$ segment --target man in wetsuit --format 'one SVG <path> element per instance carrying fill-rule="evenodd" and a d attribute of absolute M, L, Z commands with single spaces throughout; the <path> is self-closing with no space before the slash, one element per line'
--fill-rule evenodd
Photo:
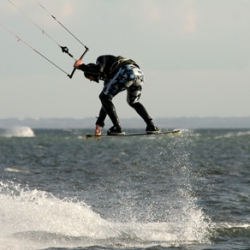
<path fill-rule="evenodd" d="M 120 122 L 116 112 L 115 106 L 113 105 L 112 100 L 119 92 L 127 90 L 127 101 L 130 106 L 134 108 L 139 115 L 140 115 L 147 125 L 146 130 L 147 133 L 158 133 L 161 131 L 154 124 L 151 117 L 150 117 L 145 108 L 139 101 L 141 95 L 142 87 L 144 80 L 144 75 L 135 61 L 119 56 L 105 55 L 97 57 L 96 64 L 90 63 L 86 65 L 82 63 L 82 60 L 78 60 L 74 65 L 74 67 L 84 72 L 85 77 L 92 81 L 99 82 L 99 80 L 104 80 L 104 87 L 99 97 L 101 101 L 102 105 L 96 124 L 95 135 L 101 135 L 101 128 L 104 127 L 104 121 L 107 115 L 108 115 L 114 125 L 107 131 L 107 135 L 116 135 L 125 134 L 122 130 Z"/>

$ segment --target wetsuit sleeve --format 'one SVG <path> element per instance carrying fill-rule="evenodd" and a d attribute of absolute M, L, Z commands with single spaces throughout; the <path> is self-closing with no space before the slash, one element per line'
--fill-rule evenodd
<path fill-rule="evenodd" d="M 107 115 L 107 114 L 103 107 L 102 107 L 99 113 L 99 116 L 96 122 L 96 125 L 98 125 L 102 127 L 104 127 L 105 123 L 104 122 Z"/>
<path fill-rule="evenodd" d="M 96 74 L 101 72 L 100 69 L 101 68 L 100 65 L 90 64 L 92 65 L 88 65 L 87 72 L 90 73 Z"/>
<path fill-rule="evenodd" d="M 89 65 L 87 65 L 83 64 L 79 66 L 79 69 L 85 72 L 91 73 L 95 74 L 100 73 L 100 67 L 101 69 L 100 65 L 93 64 Z"/>
<path fill-rule="evenodd" d="M 83 71 L 87 71 L 87 67 L 88 69 L 87 65 L 83 64 L 79 66 L 79 69 Z"/>

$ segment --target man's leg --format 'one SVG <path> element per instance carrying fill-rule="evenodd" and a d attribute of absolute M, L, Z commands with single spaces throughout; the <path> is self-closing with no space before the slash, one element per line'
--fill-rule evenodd
<path fill-rule="evenodd" d="M 140 115 L 147 125 L 154 125 L 152 121 L 152 119 L 149 115 L 147 111 L 143 105 L 139 102 L 135 102 L 137 103 L 129 103 L 130 106 L 135 109 L 136 112 Z"/>
<path fill-rule="evenodd" d="M 101 99 L 102 106 L 106 112 L 112 122 L 115 127 L 117 127 L 121 128 L 119 119 L 116 112 L 116 109 L 112 102 L 112 98 L 111 98 L 107 95 L 105 95 L 102 91 L 100 95 L 99 94 L 100 101 Z"/>
<path fill-rule="evenodd" d="M 141 70 L 137 68 L 134 68 L 130 71 L 134 72 L 129 75 L 134 78 L 133 81 L 130 80 L 129 84 L 126 85 L 129 86 L 127 90 L 127 101 L 130 106 L 135 109 L 138 114 L 140 115 L 147 125 L 146 130 L 147 132 L 152 133 L 159 132 L 160 130 L 156 127 L 155 126 L 151 118 L 146 109 L 139 101 L 139 100 L 141 96 L 142 86 L 144 82 L 144 78 L 143 74 Z"/>
<path fill-rule="evenodd" d="M 114 105 L 112 102 L 113 96 L 114 98 L 117 94 L 125 89 L 123 82 L 121 80 L 123 72 L 121 68 L 116 74 L 110 81 L 106 83 L 99 97 L 101 101 L 103 109 L 104 109 L 109 117 L 113 124 L 113 127 L 108 130 L 108 134 L 123 134 L 119 119 Z"/>

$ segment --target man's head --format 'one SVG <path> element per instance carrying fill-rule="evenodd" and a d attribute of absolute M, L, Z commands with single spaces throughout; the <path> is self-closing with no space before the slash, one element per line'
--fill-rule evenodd
<path fill-rule="evenodd" d="M 100 73 L 95 73 L 97 74 L 91 73 L 90 73 L 87 71 L 85 71 L 84 74 L 85 77 L 91 81 L 95 81 L 95 82 L 99 83 L 100 77 Z M 95 65 L 96 64 L 91 63 L 87 64 L 88 67 L 95 66 Z"/>

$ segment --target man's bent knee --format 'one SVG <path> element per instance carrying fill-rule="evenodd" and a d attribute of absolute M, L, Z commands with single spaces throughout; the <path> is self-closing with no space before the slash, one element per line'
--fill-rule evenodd
<path fill-rule="evenodd" d="M 133 108 L 135 108 L 137 106 L 138 102 L 139 101 L 133 101 L 135 102 L 129 101 L 127 101 L 128 105 L 132 107 Z"/>
<path fill-rule="evenodd" d="M 106 95 L 102 92 L 99 96 L 100 99 L 102 104 L 105 109 L 110 108 L 108 107 L 113 106 L 112 102 L 112 98 L 110 96 Z"/>
<path fill-rule="evenodd" d="M 99 96 L 99 98 L 103 103 L 103 101 L 107 101 L 107 100 L 111 101 L 111 98 L 107 95 L 105 95 L 102 91 Z"/>

